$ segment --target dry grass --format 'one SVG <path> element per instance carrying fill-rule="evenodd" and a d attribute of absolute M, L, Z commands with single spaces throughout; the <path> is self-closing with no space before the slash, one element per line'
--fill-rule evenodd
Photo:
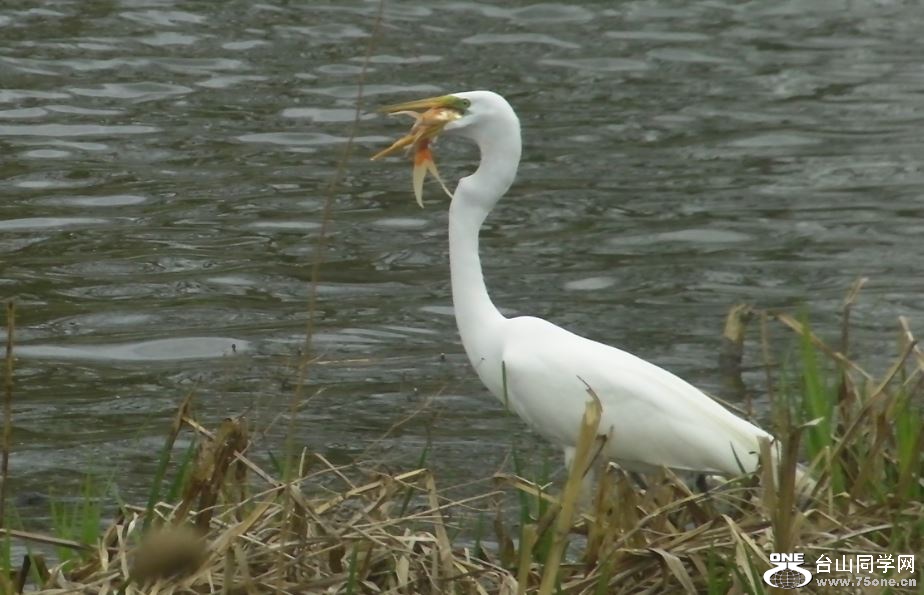
<path fill-rule="evenodd" d="M 919 553 L 924 550 L 921 405 L 924 357 L 903 320 L 897 361 L 878 378 L 814 335 L 807 325 L 787 315 L 750 312 L 749 318 L 762 320 L 763 350 L 768 353 L 767 327 L 791 330 L 802 350 L 798 367 L 785 373 L 768 363 L 783 445 L 779 473 L 769 468 L 700 494 L 666 470 L 643 486 L 612 466 L 602 476 L 591 508 L 578 513 L 579 471 L 566 480 L 561 501 L 525 478 L 499 474 L 495 490 L 462 500 L 447 500 L 426 468 L 388 475 L 359 464 L 337 468 L 318 455 L 302 454 L 294 482 L 280 480 L 248 458 L 250 440 L 245 419 L 225 420 L 213 435 L 190 417 L 186 402 L 180 408 L 164 449 L 169 453 L 179 433 L 192 431 L 199 445 L 173 501 L 125 508 L 95 543 L 81 543 L 17 531 L 5 533 L 27 542 L 37 541 L 80 550 L 80 556 L 49 569 L 39 555 L 26 556 L 21 567 L 0 578 L 2 592 L 166 594 L 181 593 L 467 593 L 478 594 L 555 593 L 768 593 L 760 577 L 769 565 L 769 552 L 804 552 L 811 570 L 818 555 Z M 589 469 L 599 448 L 595 441 L 598 406 L 591 392 L 575 469 Z M 502 502 L 520 493 L 546 504 L 523 526 L 511 526 Z M 795 492 L 796 458 L 801 451 L 818 482 L 812 494 L 800 501 Z M 493 510 L 495 536 L 489 542 L 473 541 L 476 510 Z M 819 411 L 828 411 L 824 422 L 811 419 Z M 915 588 L 896 588 L 889 592 L 921 592 Z M 853 592 L 843 586 L 829 592 Z"/>

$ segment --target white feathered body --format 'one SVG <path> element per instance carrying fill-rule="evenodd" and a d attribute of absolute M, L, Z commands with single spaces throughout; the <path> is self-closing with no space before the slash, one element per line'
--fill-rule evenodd
<path fill-rule="evenodd" d="M 694 387 L 666 370 L 619 349 L 587 339 L 535 317 L 519 317 L 502 320 L 502 340 L 496 353 L 469 353 L 470 359 L 488 389 L 536 431 L 552 442 L 566 449 L 576 444 L 586 403 L 590 398 L 586 387 L 592 388 L 603 406 L 599 432 L 607 437 L 604 455 L 625 468 L 643 472 L 664 466 L 679 470 L 731 475 L 755 469 L 758 461 L 759 437 L 771 437 L 758 427 L 736 416 Z"/>
<path fill-rule="evenodd" d="M 453 305 L 462 342 L 476 372 L 490 391 L 540 434 L 563 448 L 568 458 L 577 441 L 588 396 L 587 387 L 591 387 L 602 403 L 601 433 L 608 435 L 605 456 L 631 470 L 645 471 L 663 466 L 680 470 L 731 475 L 757 468 L 759 439 L 770 435 L 733 414 L 688 383 L 665 370 L 621 350 L 579 336 L 543 320 L 531 317 L 504 318 L 493 304 L 484 283 L 479 254 L 479 230 L 486 217 L 514 181 L 521 153 L 520 123 L 510 105 L 500 96 L 486 90 L 454 94 L 455 101 L 469 102 L 465 114 L 445 126 L 445 132 L 469 138 L 479 146 L 481 157 L 477 171 L 460 181 L 450 204 L 449 236 Z"/>

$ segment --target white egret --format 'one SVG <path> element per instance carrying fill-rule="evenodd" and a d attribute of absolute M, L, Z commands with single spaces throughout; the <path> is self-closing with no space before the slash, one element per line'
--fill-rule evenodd
<path fill-rule="evenodd" d="M 758 464 L 759 439 L 772 437 L 762 429 L 733 414 L 692 385 L 664 369 L 617 348 L 578 336 L 545 320 L 528 316 L 505 318 L 493 304 L 486 289 L 479 257 L 479 230 L 485 218 L 513 183 L 521 155 L 521 136 L 519 119 L 504 97 L 490 91 L 473 91 L 420 100 L 382 108 L 382 112 L 410 114 L 417 120 L 411 132 L 372 159 L 409 147 L 414 155 L 414 191 L 420 204 L 424 176 L 428 171 L 438 178 L 429 144 L 441 133 L 471 140 L 480 148 L 480 164 L 474 173 L 461 179 L 451 198 L 449 214 L 449 246 L 453 306 L 462 343 L 474 369 L 490 392 L 518 414 L 531 428 L 564 450 L 566 461 L 570 466 L 588 396 L 587 387 L 591 387 L 603 405 L 599 431 L 607 436 L 602 455 L 629 470 L 644 472 L 663 466 L 677 470 L 726 475 L 755 470 Z"/>

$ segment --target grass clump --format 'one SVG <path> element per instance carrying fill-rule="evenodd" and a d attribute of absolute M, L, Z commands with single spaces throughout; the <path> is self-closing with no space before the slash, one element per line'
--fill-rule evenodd
<path fill-rule="evenodd" d="M 80 494 L 76 497 L 67 499 L 56 497 L 50 499 L 52 525 L 56 536 L 69 542 L 76 542 L 90 544 L 96 540 L 103 526 L 103 495 L 94 483 L 91 476 L 87 476 Z M 65 562 L 75 559 L 86 558 L 92 555 L 87 549 L 75 549 L 64 545 L 55 547 L 59 559 Z"/>
<path fill-rule="evenodd" d="M 553 496 L 547 486 L 516 475 L 496 475 L 497 489 L 456 500 L 438 488 L 422 454 L 419 468 L 393 474 L 361 463 L 336 467 L 321 456 L 305 453 L 282 474 L 269 472 L 250 459 L 251 439 L 245 419 L 225 419 L 213 434 L 191 417 L 188 400 L 180 407 L 169 432 L 147 506 L 122 505 L 107 529 L 93 533 L 102 513 L 94 507 L 71 506 L 57 538 L 4 529 L 2 593 L 33 589 L 43 593 L 407 593 L 549 594 L 660 593 L 761 594 L 772 590 L 762 580 L 771 552 L 802 552 L 810 571 L 820 556 L 917 554 L 924 550 L 924 482 L 922 476 L 924 357 L 906 323 L 901 320 L 898 356 L 880 377 L 866 371 L 847 356 L 846 345 L 835 348 L 822 341 L 804 321 L 783 313 L 750 311 L 750 317 L 761 321 L 757 344 L 764 355 L 768 389 L 783 453 L 778 463 L 701 493 L 667 470 L 645 478 L 645 485 L 612 465 L 602 470 L 590 508 L 579 506 L 579 485 L 600 450 L 596 429 L 600 408 L 590 389 L 582 439 L 560 497 Z M 51 570 L 30 554 L 17 571 L 9 557 L 10 538 L 79 550 L 79 555 L 63 555 Z M 794 359 L 782 367 L 771 358 L 771 327 L 790 333 Z M 878 577 L 917 580 L 918 584 L 863 592 L 918 593 L 922 584 L 918 573 L 894 570 Z M 176 462 L 170 457 L 179 435 L 190 434 L 194 445 Z M 797 491 L 798 460 L 816 481 L 807 493 Z M 808 586 L 812 592 L 844 593 L 845 588 Z M 508 514 L 510 503 L 519 503 L 519 514 Z M 89 488 L 84 500 L 99 502 Z M 770 444 L 762 445 L 769 461 Z"/>

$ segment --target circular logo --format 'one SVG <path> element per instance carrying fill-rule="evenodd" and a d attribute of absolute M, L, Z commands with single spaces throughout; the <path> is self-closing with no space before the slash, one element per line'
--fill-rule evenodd
<path fill-rule="evenodd" d="M 804 555 L 800 553 L 771 553 L 770 562 L 775 565 L 763 574 L 763 579 L 766 584 L 783 589 L 795 589 L 804 586 L 812 580 L 812 574 L 801 566 L 804 562 Z"/>
<path fill-rule="evenodd" d="M 768 577 L 768 582 L 773 586 L 784 589 L 794 589 L 800 587 L 806 582 L 804 575 L 796 570 L 788 568 L 783 568 L 772 574 Z"/>

